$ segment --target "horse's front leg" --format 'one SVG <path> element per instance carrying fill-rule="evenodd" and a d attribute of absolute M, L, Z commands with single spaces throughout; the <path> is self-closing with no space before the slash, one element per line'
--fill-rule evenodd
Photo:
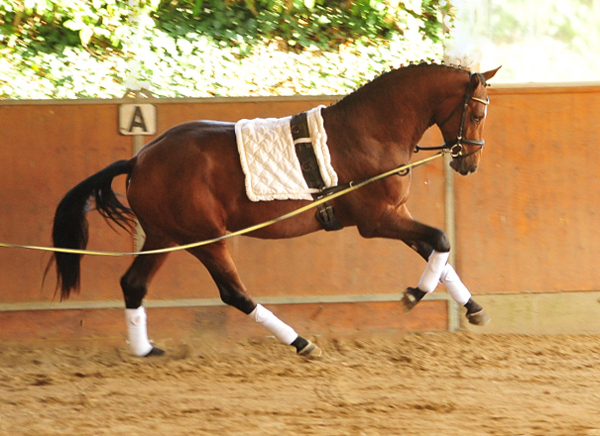
<path fill-rule="evenodd" d="M 444 232 L 416 221 L 412 217 L 404 204 L 396 208 L 391 208 L 382 214 L 377 226 L 367 230 L 359 226 L 359 230 L 364 237 L 382 237 L 400 239 L 420 254 L 428 262 L 417 286 L 413 288 L 409 287 L 404 293 L 401 302 L 407 312 L 414 308 L 423 297 L 435 290 L 439 282 L 443 284 L 454 301 L 467 309 L 466 316 L 471 324 L 482 325 L 489 323 L 490 319 L 480 305 L 473 300 L 471 294 L 454 269 L 448 262 L 450 251 L 450 244 Z"/>
<path fill-rule="evenodd" d="M 462 306 L 466 307 L 466 317 L 471 324 L 483 326 L 489 323 L 490 319 L 480 304 L 474 301 L 468 289 L 461 280 L 452 266 L 446 262 L 441 269 L 441 273 L 438 280 L 445 286 L 452 299 Z M 416 288 L 409 287 L 404 293 L 400 303 L 404 306 L 406 312 L 410 311 L 427 293 L 433 292 L 437 284 L 433 285 L 433 281 L 440 269 L 439 266 L 443 258 L 447 260 L 449 252 L 443 253 L 432 250 L 428 258 L 424 256 L 428 261 L 426 269 L 422 276 L 420 281 Z"/>

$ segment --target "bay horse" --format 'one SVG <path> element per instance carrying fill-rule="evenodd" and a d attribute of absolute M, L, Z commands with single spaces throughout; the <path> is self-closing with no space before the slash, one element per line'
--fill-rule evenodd
<path fill-rule="evenodd" d="M 53 228 L 53 243 L 56 248 L 84 249 L 87 244 L 87 202 L 94 197 L 97 210 L 106 218 L 130 230 L 136 218 L 146 235 L 143 251 L 188 244 L 217 237 L 279 217 L 308 204 L 307 200 L 250 201 L 244 189 L 245 182 L 236 141 L 235 123 L 202 120 L 183 123 L 169 129 L 150 142 L 129 160 L 117 161 L 81 182 L 68 192 L 57 207 Z M 429 127 L 436 124 L 441 131 L 446 149 L 451 149 L 451 167 L 462 176 L 474 172 L 479 164 L 484 143 L 482 136 L 489 101 L 486 86 L 498 69 L 482 73 L 473 73 L 461 67 L 422 63 L 391 69 L 321 111 L 332 166 L 337 172 L 340 184 L 365 179 L 410 162 L 419 140 Z M 400 240 L 412 248 L 428 262 L 417 287 L 406 289 L 399 303 L 408 312 L 441 281 L 456 301 L 467 309 L 466 315 L 470 323 L 482 325 L 490 321 L 482 307 L 474 301 L 448 260 L 450 245 L 444 232 L 414 220 L 406 207 L 411 177 L 394 176 L 380 180 L 331 201 L 339 227 L 356 226 L 361 236 L 367 238 L 383 237 Z M 284 344 L 294 346 L 298 355 L 315 356 L 322 352 L 318 347 L 298 334 L 270 311 L 254 301 L 240 279 L 225 243 L 223 239 L 212 244 L 186 249 L 205 266 L 215 283 L 223 302 L 240 310 L 262 325 Z M 165 353 L 149 343 L 146 327 L 146 315 L 142 304 L 150 281 L 166 258 L 166 253 L 137 256 L 120 281 L 125 303 L 126 321 L 131 352 L 139 357 Z M 309 213 L 301 214 L 255 231 L 249 236 L 267 239 L 291 238 L 322 230 L 322 223 Z M 55 262 L 61 299 L 67 299 L 71 291 L 79 291 L 81 254 L 55 252 L 50 262 Z M 127 174 L 127 207 L 118 200 L 111 188 L 113 177 Z"/>

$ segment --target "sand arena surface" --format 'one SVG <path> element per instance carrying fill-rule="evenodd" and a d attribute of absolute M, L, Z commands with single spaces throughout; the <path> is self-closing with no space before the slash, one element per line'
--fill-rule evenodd
<path fill-rule="evenodd" d="M 600 336 L 567 335 L 545 336 L 507 335 L 475 335 L 467 333 L 401 334 L 371 337 L 317 338 L 325 356 L 315 361 L 297 357 L 292 350 L 269 339 L 229 342 L 206 340 L 167 349 L 168 356 L 150 359 L 132 358 L 126 348 L 23 346 L 5 345 L 0 348 L 0 436 L 41 435 L 278 435 L 481 435 L 600 436 Z"/>

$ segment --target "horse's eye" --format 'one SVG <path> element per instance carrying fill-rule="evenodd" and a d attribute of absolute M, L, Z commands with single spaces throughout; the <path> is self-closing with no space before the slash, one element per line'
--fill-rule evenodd
<path fill-rule="evenodd" d="M 471 114 L 471 122 L 475 124 L 479 124 L 483 119 L 483 116 L 479 116 L 474 114 Z"/>

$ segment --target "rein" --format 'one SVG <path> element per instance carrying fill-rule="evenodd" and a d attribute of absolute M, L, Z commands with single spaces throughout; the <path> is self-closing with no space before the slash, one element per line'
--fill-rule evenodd
<path fill-rule="evenodd" d="M 424 164 L 444 155 L 449 152 L 448 147 L 433 155 L 415 162 L 404 165 L 365 180 L 357 182 L 350 182 L 343 185 L 324 190 L 323 192 L 324 196 L 319 199 L 314 201 L 307 205 L 269 221 L 261 223 L 215 238 L 194 243 L 161 249 L 135 252 L 115 252 L 95 251 L 79 249 L 58 248 L 4 243 L 0 242 L 0 247 L 9 248 L 17 248 L 40 251 L 87 255 L 106 256 L 118 257 L 157 254 L 166 253 L 188 249 L 211 244 L 220 241 L 228 239 L 267 227 L 276 223 L 293 217 L 313 208 L 323 204 L 330 200 L 344 195 L 373 182 L 395 175 L 405 175 L 410 169 Z"/>
<path fill-rule="evenodd" d="M 466 157 L 475 153 L 483 149 L 485 142 L 484 138 L 480 141 L 464 138 L 463 137 L 465 126 L 468 104 L 471 99 L 485 105 L 489 105 L 489 96 L 487 101 L 473 96 L 471 90 L 471 83 L 474 77 L 479 76 L 481 81 L 485 84 L 485 80 L 482 78 L 480 73 L 471 72 L 463 100 L 454 109 L 438 126 L 440 128 L 449 121 L 462 106 L 462 116 L 458 134 L 456 140 L 448 143 L 445 142 L 442 146 L 434 147 L 422 147 L 417 144 L 414 152 L 417 153 L 422 150 L 448 150 L 453 158 L 462 157 Z M 477 149 L 466 154 L 463 154 L 463 144 L 476 145 Z"/>

